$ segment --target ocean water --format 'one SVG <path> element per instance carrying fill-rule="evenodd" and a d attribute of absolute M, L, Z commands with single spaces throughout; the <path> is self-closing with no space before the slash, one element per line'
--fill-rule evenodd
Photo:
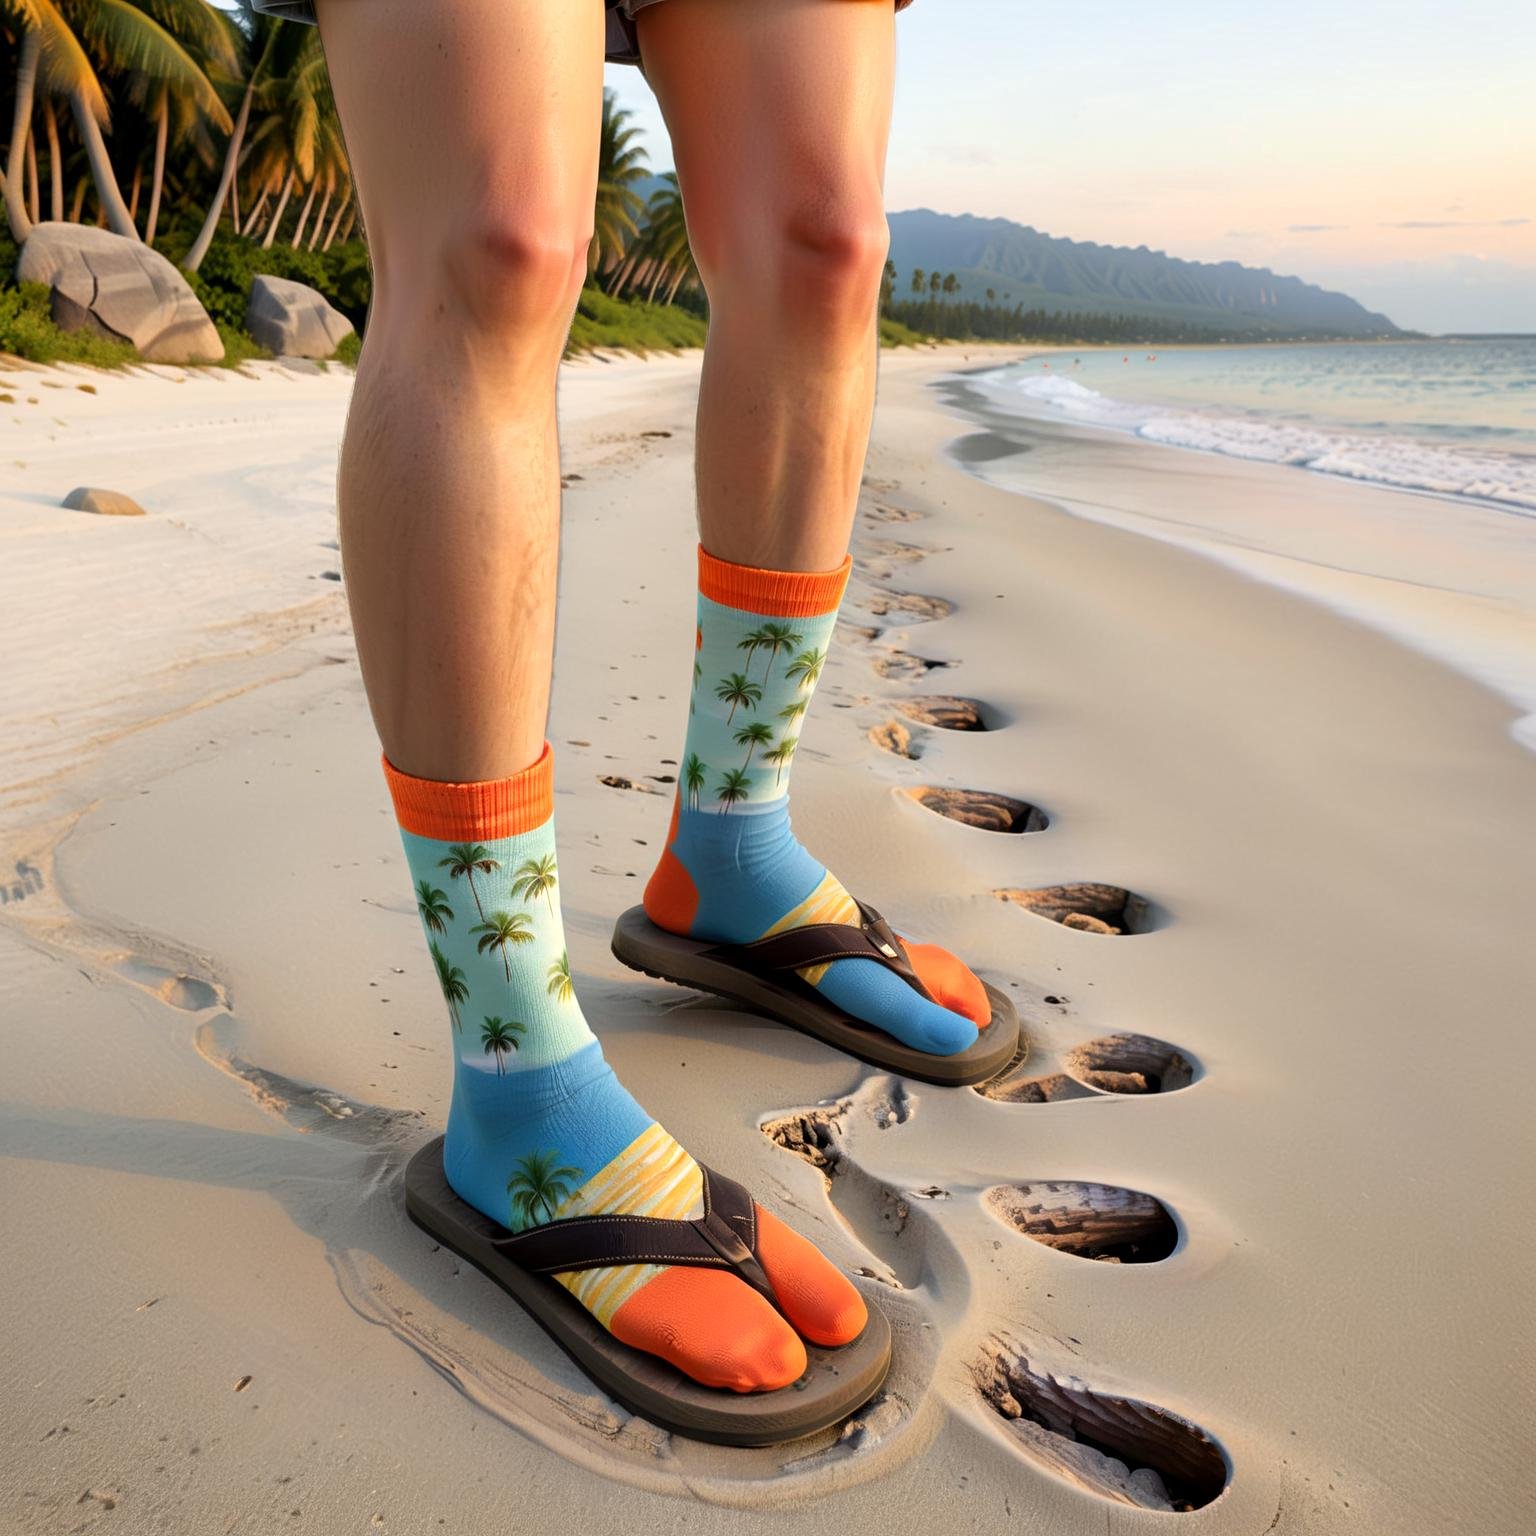
<path fill-rule="evenodd" d="M 1409 490 L 1476 499 L 1536 514 L 1536 338 L 1377 344 L 1276 345 L 1046 354 L 972 378 L 995 402 L 1027 414 L 1125 432 L 1173 446 L 1265 461 Z"/>
<path fill-rule="evenodd" d="M 1013 365 L 953 377 L 951 403 L 990 430 L 979 452 L 955 451 L 964 467 L 1005 488 L 1048 499 L 1069 512 L 1185 547 L 1254 578 L 1322 603 L 1476 679 L 1516 706 L 1509 730 L 1520 744 L 1536 751 L 1536 338 L 1526 339 L 1041 353 Z"/>

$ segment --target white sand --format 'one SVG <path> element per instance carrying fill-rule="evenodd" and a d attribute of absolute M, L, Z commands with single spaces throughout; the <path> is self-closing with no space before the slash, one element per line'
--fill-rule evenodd
<path fill-rule="evenodd" d="M 693 619 L 688 463 L 696 360 L 584 365 L 563 381 L 569 488 L 555 719 L 566 919 L 584 1003 L 621 1075 L 684 1141 L 825 1244 L 897 1323 L 899 1360 L 887 1395 L 845 1433 L 767 1452 L 724 1451 L 668 1438 L 611 1407 L 489 1283 L 424 1240 L 399 1210 L 399 1167 L 446 1111 L 449 1045 L 378 769 L 335 570 L 329 488 L 348 379 L 338 374 L 115 376 L 1 366 L 0 595 L 8 623 L 0 709 L 0 869 L 21 865 L 0 908 L 5 1349 L 0 1367 L 0 1528 L 27 1531 L 1050 1531 L 1371 1532 L 1513 1531 L 1531 1523 L 1529 1229 L 1518 1203 L 1530 1160 L 1531 832 L 1536 762 L 1508 737 L 1509 705 L 1418 653 L 1196 555 L 975 482 L 943 457 L 960 427 L 926 387 L 950 355 L 887 358 L 866 502 L 921 513 L 921 521 L 863 523 L 850 626 L 822 685 L 795 780 L 800 834 L 904 929 L 949 944 L 1018 996 L 1033 1050 L 1019 1077 L 1053 1077 L 1082 1042 L 1128 1029 L 1176 1044 L 1202 1071 L 1187 1090 L 1020 1104 L 895 1082 L 786 1031 L 635 977 L 607 954 L 610 921 L 636 898 L 665 830 Z M 1178 1429 L 1142 1432 L 1129 1467 L 993 1410 L 972 1375 L 1001 1334 L 1038 1370 L 1181 1414 L 1220 1441 L 1233 1476 L 1216 1502 L 1178 1518 L 1133 1507 L 1191 1446 Z M 995 1215 L 988 1190 L 1065 1179 L 1144 1190 L 1176 1215 L 1182 1240 L 1162 1263 L 1101 1264 L 1030 1241 Z M 1119 939 L 1071 931 L 993 899 L 992 890 L 1077 880 L 1117 882 L 1152 902 L 1156 930 Z M 1003 729 L 968 736 L 914 728 L 918 762 L 877 751 L 864 735 L 916 691 L 983 699 Z M 1047 810 L 1049 831 L 1005 837 L 944 821 L 895 791 L 923 783 L 1003 791 Z M 761 1122 L 825 1100 L 841 1124 L 833 1183 L 759 1133 Z M 128 491 L 151 515 L 125 522 L 59 510 L 57 499 L 82 482 Z M 885 587 L 946 597 L 954 616 L 912 625 L 868 615 Z M 1135 474 L 1145 461 L 1063 433 L 1060 446 L 1096 473 Z M 1171 455 L 1156 462 L 1170 515 L 1208 493 Z M 873 670 L 892 649 L 954 664 L 906 682 Z M 1302 476 L 1244 465 L 1268 495 L 1301 494 Z"/>

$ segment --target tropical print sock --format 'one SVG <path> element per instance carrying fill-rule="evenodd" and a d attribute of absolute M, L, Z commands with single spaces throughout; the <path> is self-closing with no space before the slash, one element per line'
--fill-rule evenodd
<path fill-rule="evenodd" d="M 695 1161 L 635 1100 L 614 1075 L 576 999 L 561 918 L 552 811 L 553 756 L 547 744 L 538 762 L 507 780 L 459 784 L 421 780 L 384 763 L 432 961 L 451 1020 L 455 1077 L 444 1148 L 445 1177 L 461 1199 L 513 1231 L 569 1216 L 614 1213 L 692 1220 L 702 1214 L 702 1177 Z M 790 1322 L 740 1279 L 723 1271 L 644 1264 L 599 1268 L 554 1276 L 618 1339 L 665 1358 L 704 1384 L 746 1391 L 780 1386 L 799 1377 L 807 1361 L 798 1331 L 822 1344 L 843 1344 L 860 1332 L 866 1315 L 857 1291 L 809 1244 L 760 1211 L 760 1253 Z"/>
<path fill-rule="evenodd" d="M 791 769 L 803 721 L 826 660 L 851 562 L 826 573 L 775 572 L 721 561 L 700 548 L 694 674 L 682 771 L 667 846 L 643 896 L 649 919 L 666 930 L 716 942 L 744 943 L 808 924 L 859 922 L 857 905 L 839 881 L 798 842 L 791 828 L 789 806 Z M 958 959 L 936 946 L 907 942 L 914 969 L 937 1002 L 928 1000 L 887 968 L 864 959 L 840 959 L 797 973 L 845 1012 L 918 1049 L 945 1056 L 968 1048 L 991 1016 L 982 985 Z"/>

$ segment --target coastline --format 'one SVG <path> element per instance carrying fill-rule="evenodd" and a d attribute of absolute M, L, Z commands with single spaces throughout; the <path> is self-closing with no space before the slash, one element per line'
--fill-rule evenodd
<path fill-rule="evenodd" d="M 1073 513 L 1195 551 L 1240 573 L 1321 603 L 1455 669 L 1516 706 L 1509 733 L 1524 746 L 1536 751 L 1536 522 L 1516 507 L 1357 480 L 1176 444 L 1154 442 L 1112 427 L 1050 420 L 1007 409 L 986 394 L 970 371 L 942 391 L 947 405 L 976 429 L 949 449 L 956 463 L 1004 489 L 1023 484 Z M 1170 504 L 1163 487 L 1175 475 L 1196 487 L 1193 516 Z"/>
<path fill-rule="evenodd" d="M 583 997 L 618 1071 L 682 1139 L 815 1236 L 894 1316 L 903 1360 L 887 1396 L 842 1438 L 752 1454 L 671 1442 L 611 1409 L 481 1277 L 436 1255 L 399 1213 L 393 1185 L 404 1156 L 447 1109 L 443 1033 L 368 725 L 324 530 L 341 397 L 172 401 L 143 524 L 59 512 L 59 493 L 145 456 L 144 394 L 71 402 L 115 427 L 27 446 L 24 483 L 1 501 L 16 560 L 6 562 L 30 732 L 7 729 L 5 851 L 40 882 L 0 910 L 9 1100 L 0 1128 L 11 1230 L 30 1234 L 4 1281 L 10 1314 L 29 1323 L 9 1356 L 0 1509 L 39 1531 L 73 1520 L 246 1531 L 292 1522 L 415 1530 L 582 1511 L 593 1533 L 675 1524 L 682 1499 L 707 1501 L 710 1530 L 760 1530 L 787 1503 L 808 1529 L 1029 1524 L 1074 1536 L 1152 1520 L 1092 1485 L 1102 1467 L 1055 1463 L 977 1393 L 973 1373 L 1004 1334 L 1041 1369 L 1202 1425 L 1231 1461 L 1231 1486 L 1183 1525 L 1216 1533 L 1498 1528 L 1529 1495 L 1514 1399 L 1532 1341 L 1515 1293 L 1532 1241 L 1469 1244 L 1466 1233 L 1506 1232 L 1507 1177 L 1526 1147 L 1523 921 L 1536 885 L 1511 835 L 1536 801 L 1536 766 L 1507 736 L 1508 707 L 1473 683 L 1324 608 L 1163 542 L 982 482 L 945 456 L 986 450 L 936 399 L 933 380 L 967 361 L 954 350 L 886 356 L 848 611 L 802 753 L 796 827 L 854 889 L 1014 990 L 1032 1043 L 1025 1076 L 1055 1074 L 1084 1042 L 1131 1029 L 1178 1046 L 1201 1074 L 1183 1091 L 1015 1103 L 901 1085 L 782 1030 L 636 978 L 607 955 L 608 926 L 643 881 L 665 826 L 692 595 L 689 451 L 696 358 L 562 374 L 568 498 L 554 720 L 567 921 Z M 1179 1248 L 1157 1264 L 1100 1264 L 1043 1246 L 1001 1221 L 987 1194 L 1027 1180 L 1090 1180 L 1154 1195 L 1178 1220 Z M 1030 477 L 1152 487 L 1169 518 L 1217 493 L 1195 456 L 1053 427 L 1030 441 Z M 993 891 L 1077 880 L 1116 881 L 1151 903 L 1152 931 L 1116 938 L 1069 930 L 995 899 Z M 925 784 L 1003 792 L 1044 809 L 1049 830 L 1010 837 L 954 824 L 900 793 Z M 866 736 L 925 692 L 980 699 L 995 729 L 967 734 L 911 727 L 916 759 L 879 751 Z M 807 1107 L 831 1108 L 841 1160 L 832 1184 L 758 1128 Z M 134 647 L 154 610 L 156 684 L 135 689 Z M 954 605 L 942 618 L 899 603 L 912 592 Z M 51 698 L 87 704 L 46 732 Z M 590 614 L 623 611 L 622 638 Z"/>

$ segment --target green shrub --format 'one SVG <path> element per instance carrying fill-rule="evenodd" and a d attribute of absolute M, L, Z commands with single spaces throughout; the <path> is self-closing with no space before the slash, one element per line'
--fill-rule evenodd
<path fill-rule="evenodd" d="M 569 356 L 597 348 L 616 348 L 641 353 L 660 350 L 668 351 L 703 346 L 708 325 L 702 317 L 675 306 L 614 299 L 593 286 L 582 290 L 566 349 Z"/>
<path fill-rule="evenodd" d="M 297 250 L 279 242 L 267 250 L 246 239 L 223 234 L 214 239 L 195 274 L 187 274 L 195 292 L 216 322 L 243 329 L 253 280 L 260 273 L 302 282 L 318 290 L 360 330 L 364 324 L 371 295 L 371 277 L 366 248 L 360 239 L 333 247 L 329 252 Z"/>
<path fill-rule="evenodd" d="M 51 320 L 50 289 L 44 284 L 27 283 L 0 289 L 0 350 L 39 363 L 58 362 L 84 363 L 104 367 L 119 366 L 137 361 L 135 349 L 128 343 L 88 331 L 64 332 Z"/>
<path fill-rule="evenodd" d="M 361 347 L 361 338 L 355 330 L 342 339 L 333 355 L 333 360 L 355 367 Z"/>
<path fill-rule="evenodd" d="M 272 353 L 260 345 L 242 328 L 231 326 L 216 319 L 215 324 L 225 349 L 220 366 L 237 367 L 249 360 L 270 358 Z"/>
<path fill-rule="evenodd" d="M 900 347 L 930 344 L 933 338 L 918 333 L 900 322 L 882 317 L 879 322 L 880 346 L 885 347 Z"/>

